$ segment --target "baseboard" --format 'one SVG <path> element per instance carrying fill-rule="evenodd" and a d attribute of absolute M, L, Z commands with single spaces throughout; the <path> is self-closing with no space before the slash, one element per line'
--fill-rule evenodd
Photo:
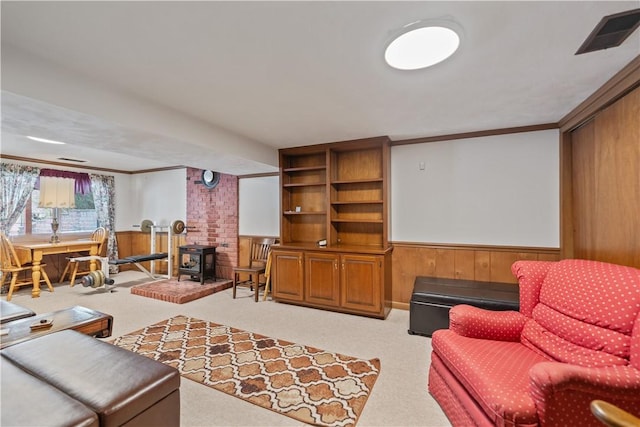
<path fill-rule="evenodd" d="M 410 304 L 401 302 L 392 301 L 392 305 L 391 305 L 393 309 L 409 310 L 410 308 Z"/>

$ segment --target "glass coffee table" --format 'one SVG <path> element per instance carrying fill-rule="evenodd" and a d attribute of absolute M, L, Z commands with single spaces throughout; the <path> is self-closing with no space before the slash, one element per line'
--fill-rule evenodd
<path fill-rule="evenodd" d="M 8 334 L 0 336 L 0 348 L 3 348 L 44 335 L 67 329 L 72 329 L 88 335 L 100 338 L 105 338 L 111 336 L 113 321 L 113 316 L 81 306 L 74 306 L 74 307 L 21 319 L 2 324 L 2 330 L 8 330 Z M 51 321 L 50 326 L 43 322 L 43 327 L 32 329 L 33 324 L 40 326 L 41 321 Z"/>

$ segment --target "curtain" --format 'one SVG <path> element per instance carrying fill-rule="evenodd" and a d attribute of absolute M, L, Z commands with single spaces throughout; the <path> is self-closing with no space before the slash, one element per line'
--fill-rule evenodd
<path fill-rule="evenodd" d="M 1 163 L 0 178 L 0 183 L 2 187 L 0 203 L 0 232 L 4 233 L 8 235 L 11 228 L 16 222 L 25 208 L 31 194 L 33 190 L 40 171 L 39 167 L 21 165 L 6 163 Z"/>
<path fill-rule="evenodd" d="M 90 174 L 91 184 L 91 190 L 93 195 L 96 213 L 99 226 L 106 228 L 109 232 L 107 247 L 107 256 L 111 259 L 118 259 L 118 254 L 117 241 L 115 231 L 115 181 L 113 176 L 99 175 Z M 114 265 L 109 265 L 109 272 L 114 274 L 118 272 L 118 266 Z"/>

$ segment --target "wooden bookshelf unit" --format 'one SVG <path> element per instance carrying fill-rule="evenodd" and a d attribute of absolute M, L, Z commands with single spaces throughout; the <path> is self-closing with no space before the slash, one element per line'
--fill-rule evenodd
<path fill-rule="evenodd" d="M 391 247 L 388 242 L 388 185 L 390 154 L 389 138 L 385 137 L 372 138 L 285 149 L 280 149 L 281 191 L 281 244 L 273 246 L 273 297 L 278 301 L 382 318 L 386 317 L 390 309 L 391 291 Z M 327 246 L 318 246 L 320 240 L 326 240 Z"/>

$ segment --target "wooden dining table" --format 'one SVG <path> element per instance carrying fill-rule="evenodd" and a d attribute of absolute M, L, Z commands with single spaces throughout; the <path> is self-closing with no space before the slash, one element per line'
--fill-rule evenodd
<path fill-rule="evenodd" d="M 41 267 L 42 260 L 45 255 L 85 252 L 89 251 L 89 255 L 97 256 L 100 242 L 88 239 L 81 240 L 70 240 L 53 243 L 49 242 L 35 242 L 15 243 L 14 247 L 19 258 L 22 263 L 32 263 L 32 277 L 33 283 L 32 298 L 38 298 L 40 295 L 40 289 Z M 97 261 L 93 258 L 90 262 L 90 271 L 96 270 L 97 266 Z"/>

